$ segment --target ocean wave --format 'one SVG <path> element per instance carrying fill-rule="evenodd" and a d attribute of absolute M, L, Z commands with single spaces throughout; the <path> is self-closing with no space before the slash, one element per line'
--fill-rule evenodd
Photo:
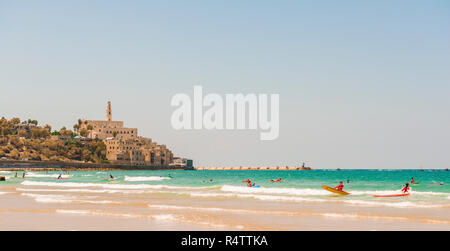
<path fill-rule="evenodd" d="M 241 186 L 237 186 L 223 185 L 220 190 L 225 192 L 229 192 L 247 194 L 283 194 L 288 195 L 311 196 L 328 196 L 333 194 L 329 192 L 322 189 L 302 188 L 253 188 Z M 354 195 L 383 195 L 396 194 L 400 192 L 400 190 L 369 190 L 361 191 L 355 190 L 357 191 L 347 191 Z M 435 196 L 446 195 L 450 195 L 447 193 L 435 192 L 431 192 L 411 191 L 411 194 L 420 195 L 428 195 Z"/>
<path fill-rule="evenodd" d="M 401 208 L 442 208 L 446 206 L 444 205 L 436 204 L 432 205 L 428 204 L 422 204 L 415 202 L 406 201 L 398 202 L 387 202 L 373 201 L 353 200 L 344 200 L 341 202 L 355 205 L 366 206 L 371 206 Z"/>
<path fill-rule="evenodd" d="M 29 197 L 33 198 L 36 202 L 45 203 L 72 203 L 75 197 L 71 197 L 62 195 L 44 195 L 38 194 L 22 193 L 23 196 Z"/>
<path fill-rule="evenodd" d="M 44 195 L 40 194 L 22 193 L 23 196 L 29 197 L 33 198 L 36 202 L 43 203 L 78 203 L 99 204 L 121 204 L 118 202 L 111 201 L 105 200 L 89 200 L 81 199 L 77 197 L 73 196 L 57 195 Z M 94 197 L 88 197 L 92 199 Z"/>
<path fill-rule="evenodd" d="M 125 181 L 129 181 L 133 182 L 138 181 L 156 181 L 169 180 L 172 178 L 164 177 L 151 176 L 143 177 L 135 177 L 125 176 Z"/>
<path fill-rule="evenodd" d="M 184 190 L 189 189 L 196 190 L 209 189 L 212 187 L 189 187 L 175 186 L 161 185 L 139 184 L 113 184 L 91 183 L 85 183 L 63 182 L 50 182 L 28 181 L 24 181 L 20 184 L 27 186 L 36 186 L 59 187 L 98 187 L 106 189 L 152 189 L 156 190 L 165 189 Z"/>
<path fill-rule="evenodd" d="M 242 193 L 261 194 L 278 194 L 301 195 L 329 195 L 330 193 L 324 190 L 318 189 L 310 189 L 288 188 L 255 188 L 240 186 L 233 186 L 226 185 L 222 186 L 221 191 L 228 192 Z"/>
<path fill-rule="evenodd" d="M 52 178 L 58 178 L 60 175 L 61 174 L 43 174 L 28 172 L 30 173 L 26 173 L 26 177 L 30 177 L 45 178 L 49 177 Z M 71 176 L 69 175 L 61 175 L 62 179 L 63 178 L 68 178 Z"/>
<path fill-rule="evenodd" d="M 167 221 L 174 221 L 176 220 L 175 216 L 170 214 L 148 215 L 129 214 L 121 213 L 105 212 L 101 211 L 89 210 L 74 210 L 58 209 L 57 208 L 56 213 L 67 214 L 89 215 L 98 216 L 119 217 L 122 218 L 149 218 L 154 220 Z"/>

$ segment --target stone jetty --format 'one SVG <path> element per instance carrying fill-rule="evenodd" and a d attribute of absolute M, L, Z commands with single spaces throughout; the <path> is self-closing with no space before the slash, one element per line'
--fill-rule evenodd
<path fill-rule="evenodd" d="M 298 171 L 308 171 L 313 170 L 313 169 L 309 167 L 297 166 L 273 166 L 269 167 L 249 166 L 238 166 L 218 167 L 213 167 L 208 166 L 206 167 L 195 167 L 194 169 L 199 171 L 202 170 L 270 170 L 277 171 L 275 170 Z"/>

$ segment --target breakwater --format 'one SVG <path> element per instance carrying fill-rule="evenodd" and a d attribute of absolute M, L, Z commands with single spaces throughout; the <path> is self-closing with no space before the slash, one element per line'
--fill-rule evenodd
<path fill-rule="evenodd" d="M 0 170 L 19 171 L 84 171 L 102 171 L 125 170 L 168 170 L 194 170 L 193 168 L 189 168 L 182 166 L 138 166 L 122 165 L 102 163 L 93 163 L 71 162 L 60 162 L 28 161 L 2 160 L 0 163 Z"/>
<path fill-rule="evenodd" d="M 297 166 L 276 166 L 268 167 L 248 166 L 231 166 L 227 167 L 196 167 L 193 169 L 198 170 L 276 170 L 297 171 L 308 171 L 313 170 L 313 169 L 309 167 Z"/>

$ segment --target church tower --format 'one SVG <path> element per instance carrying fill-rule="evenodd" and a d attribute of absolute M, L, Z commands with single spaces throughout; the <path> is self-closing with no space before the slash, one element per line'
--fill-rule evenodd
<path fill-rule="evenodd" d="M 112 114 L 111 103 L 112 102 L 108 101 L 107 108 L 107 121 L 110 121 L 108 122 L 112 121 Z"/>

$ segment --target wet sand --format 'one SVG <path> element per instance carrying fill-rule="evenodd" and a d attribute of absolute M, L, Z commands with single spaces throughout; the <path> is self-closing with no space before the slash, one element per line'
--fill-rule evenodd
<path fill-rule="evenodd" d="M 109 192 L 81 189 L 2 186 L 0 190 L 0 230 L 147 230 L 162 231 L 179 230 L 183 231 L 196 230 L 266 230 L 270 231 L 289 230 L 450 230 L 450 218 L 449 209 L 407 208 L 365 207 L 340 204 L 337 197 L 336 203 L 286 202 L 278 203 L 248 199 L 199 197 L 180 195 L 173 196 L 163 193 L 137 193 Z"/>

